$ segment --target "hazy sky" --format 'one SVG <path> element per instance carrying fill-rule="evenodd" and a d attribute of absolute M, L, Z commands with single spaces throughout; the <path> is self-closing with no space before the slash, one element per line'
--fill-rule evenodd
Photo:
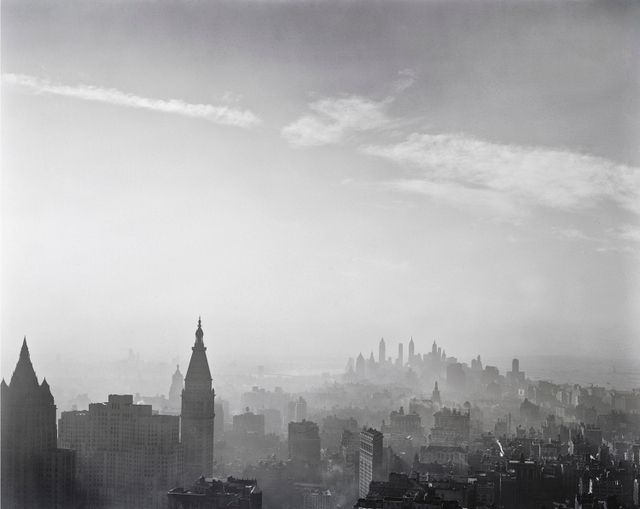
<path fill-rule="evenodd" d="M 384 335 L 394 353 L 396 341 L 414 336 L 422 352 L 436 339 L 453 355 L 552 353 L 598 354 L 619 357 L 639 354 L 640 264 L 640 97 L 640 5 L 633 2 L 542 1 L 406 2 L 401 1 L 233 2 L 35 2 L 4 0 L 2 10 L 2 367 L 12 371 L 25 333 L 35 355 L 120 356 L 130 347 L 153 359 L 187 358 L 199 313 L 211 357 L 254 351 L 278 355 L 367 354 Z"/>

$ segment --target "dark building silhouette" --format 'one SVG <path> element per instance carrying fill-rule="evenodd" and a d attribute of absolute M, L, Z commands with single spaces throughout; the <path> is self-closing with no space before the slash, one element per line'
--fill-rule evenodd
<path fill-rule="evenodd" d="M 289 457 L 297 475 L 310 480 L 314 480 L 319 473 L 321 444 L 318 425 L 314 422 L 305 420 L 300 422 L 290 422 L 288 426 L 288 445 Z"/>
<path fill-rule="evenodd" d="M 33 367 L 25 338 L 23 342 L 18 362 L 9 384 L 2 380 L 1 387 L 1 504 L 3 508 L 66 508 L 75 506 L 75 452 L 57 448 L 56 416 L 56 407 L 46 379 L 39 384 Z"/>
<path fill-rule="evenodd" d="M 192 354 L 185 378 L 185 385 L 182 395 L 181 426 L 181 439 L 183 446 L 184 476 L 185 481 L 191 482 L 203 475 L 207 476 L 212 474 L 213 470 L 214 428 L 215 411 L 214 406 L 215 392 L 212 386 L 212 380 L 203 339 L 203 332 L 199 318 L 195 338 L 195 343 L 192 349 Z"/>
<path fill-rule="evenodd" d="M 379 343 L 379 354 L 378 361 L 381 365 L 382 364 L 386 363 L 386 347 L 384 339 L 382 337 Z"/>

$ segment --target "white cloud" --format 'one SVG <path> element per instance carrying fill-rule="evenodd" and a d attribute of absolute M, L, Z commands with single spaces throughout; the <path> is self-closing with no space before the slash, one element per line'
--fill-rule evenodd
<path fill-rule="evenodd" d="M 260 124 L 261 120 L 253 112 L 222 105 L 200 104 L 188 103 L 178 99 L 165 100 L 148 98 L 135 95 L 112 88 L 105 88 L 81 84 L 77 85 L 66 85 L 54 83 L 48 80 L 26 75 L 16 74 L 3 74 L 3 81 L 9 84 L 19 86 L 31 92 L 39 94 L 49 94 L 115 105 L 204 119 L 217 124 L 246 128 L 253 127 Z"/>
<path fill-rule="evenodd" d="M 308 147 L 342 143 L 354 134 L 370 131 L 392 128 L 399 123 L 387 117 L 388 107 L 394 102 L 397 96 L 412 86 L 415 81 L 415 73 L 410 68 L 398 72 L 398 78 L 392 85 L 392 94 L 381 100 L 374 100 L 356 95 L 326 98 L 313 102 L 309 106 L 311 113 L 303 116 L 283 128 L 281 133 L 283 138 L 291 144 L 300 147 Z"/>
<path fill-rule="evenodd" d="M 465 135 L 440 134 L 436 135 L 414 133 L 401 143 L 386 145 L 372 145 L 361 147 L 360 151 L 366 154 L 383 158 L 420 171 L 419 177 L 412 179 L 409 186 L 404 178 L 397 181 L 397 189 L 421 193 L 451 201 L 474 200 L 484 202 L 498 201 L 498 208 L 504 211 L 529 209 L 535 205 L 564 210 L 577 210 L 589 208 L 608 200 L 629 211 L 640 214 L 640 169 L 614 163 L 605 159 L 559 150 L 485 142 Z"/>
<path fill-rule="evenodd" d="M 358 96 L 351 96 L 339 98 L 327 98 L 311 103 L 309 107 L 313 113 L 300 118 L 282 129 L 282 137 L 293 145 L 304 147 L 341 143 L 351 132 L 360 132 L 384 127 L 388 122 L 385 112 L 388 101 L 374 101 Z"/>

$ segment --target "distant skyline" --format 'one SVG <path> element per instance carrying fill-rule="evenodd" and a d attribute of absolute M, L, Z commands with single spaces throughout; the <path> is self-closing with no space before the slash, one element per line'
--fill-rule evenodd
<path fill-rule="evenodd" d="M 2 5 L 2 297 L 0 324 L 3 377 L 11 373 L 24 335 L 35 355 L 94 359 L 118 357 L 129 348 L 168 360 L 189 353 L 197 319 L 201 315 L 210 359 L 243 355 L 340 357 L 369 352 L 382 335 L 393 345 L 414 335 L 424 352 L 435 338 L 465 362 L 477 354 L 510 357 L 545 354 L 638 358 L 640 354 L 640 76 L 637 55 L 640 5 L 630 2 L 461 1 L 185 2 L 47 2 L 7 0 Z"/>

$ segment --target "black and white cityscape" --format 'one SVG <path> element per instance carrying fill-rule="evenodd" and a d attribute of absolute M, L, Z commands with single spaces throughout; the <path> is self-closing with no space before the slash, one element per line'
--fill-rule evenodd
<path fill-rule="evenodd" d="M 0 508 L 6 509 L 640 509 L 640 5 L 631 0 L 4 0 L 0 6 L 2 92 L 0 341 Z"/>

